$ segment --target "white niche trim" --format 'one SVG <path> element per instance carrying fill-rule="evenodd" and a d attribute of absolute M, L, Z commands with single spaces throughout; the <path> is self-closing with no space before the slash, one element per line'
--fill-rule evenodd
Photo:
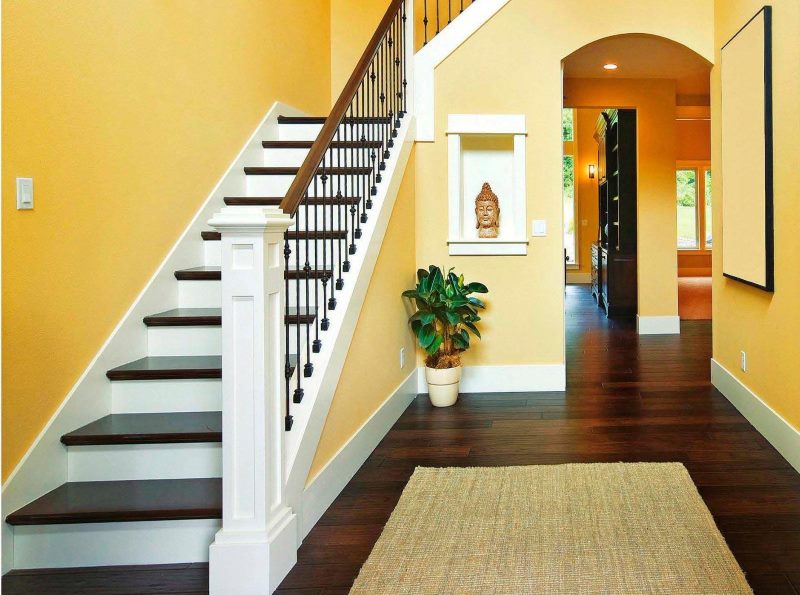
<path fill-rule="evenodd" d="M 448 118 L 448 176 L 449 230 L 448 243 L 450 255 L 527 255 L 525 157 L 526 129 L 524 115 L 494 115 L 450 114 Z M 500 232 L 498 238 L 479 238 L 475 227 L 474 202 L 484 182 L 488 182 L 499 199 L 500 209 Z"/>

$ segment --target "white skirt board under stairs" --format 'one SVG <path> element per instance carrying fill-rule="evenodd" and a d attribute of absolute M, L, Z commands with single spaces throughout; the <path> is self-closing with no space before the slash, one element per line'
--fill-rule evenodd
<path fill-rule="evenodd" d="M 111 395 L 108 415 L 61 435 L 61 443 L 67 450 L 68 481 L 7 515 L 5 522 L 13 528 L 13 568 L 36 568 L 200 562 L 208 560 L 209 548 L 220 525 L 222 504 L 221 473 L 221 325 L 220 236 L 208 228 L 202 232 L 201 262 L 174 272 L 173 296 L 141 321 L 146 331 L 146 353 L 131 351 L 130 362 L 106 371 Z M 410 149 L 412 117 L 404 117 L 381 183 L 364 220 L 349 272 L 342 272 L 343 290 L 338 293 L 336 309 L 327 312 L 331 328 L 323 334 L 321 352 L 313 354 L 314 374 L 305 380 L 305 399 L 291 410 L 296 422 L 287 436 L 288 502 L 300 514 L 303 488 L 391 212 Z M 262 161 L 246 164 L 240 196 L 221 195 L 211 199 L 229 205 L 277 205 L 285 194 L 325 119 L 280 118 L 270 129 L 278 132 L 263 142 Z M 320 249 L 324 240 L 327 249 L 344 250 L 352 239 L 352 229 L 341 243 L 319 237 L 292 243 L 288 289 L 291 304 L 298 304 L 287 311 L 291 353 L 307 350 L 305 326 L 314 323 L 319 314 L 306 299 L 305 287 L 297 282 L 297 270 L 306 259 L 306 250 Z M 299 215 L 310 221 L 309 230 L 324 214 L 322 205 L 312 199 Z M 364 198 L 359 196 L 344 197 L 344 211 Z M 371 147 L 358 148 L 367 164 Z"/>

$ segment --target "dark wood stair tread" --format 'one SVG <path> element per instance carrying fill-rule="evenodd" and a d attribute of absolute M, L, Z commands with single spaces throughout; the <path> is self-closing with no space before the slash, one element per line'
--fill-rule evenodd
<path fill-rule="evenodd" d="M 374 171 L 372 167 L 321 167 L 316 170 L 316 176 L 326 175 L 330 176 L 337 175 L 367 175 Z M 249 166 L 244 168 L 245 175 L 296 175 L 300 168 L 298 167 L 276 167 L 254 166 Z"/>
<path fill-rule="evenodd" d="M 221 356 L 215 355 L 213 356 L 149 356 L 128 363 L 108 371 L 106 375 L 111 380 L 146 380 L 169 379 L 192 379 L 221 378 Z"/>
<path fill-rule="evenodd" d="M 174 276 L 179 280 L 221 280 L 221 271 L 220 267 L 206 266 L 198 267 L 176 271 Z M 284 277 L 290 279 L 303 279 L 309 277 L 319 279 L 326 278 L 330 278 L 332 274 L 331 270 L 315 269 L 311 270 L 308 275 L 302 270 L 291 269 L 284 272 Z"/>
<path fill-rule="evenodd" d="M 227 197 L 223 200 L 227 206 L 279 206 L 283 200 L 283 197 Z M 343 205 L 356 205 L 361 201 L 361 197 L 328 197 L 324 198 L 316 197 L 308 197 L 302 204 L 306 202 L 311 206 L 327 206 L 332 205 L 336 206 Z"/>
<path fill-rule="evenodd" d="M 174 274 L 177 280 L 221 280 L 221 268 L 218 266 L 201 266 L 175 271 Z"/>
<path fill-rule="evenodd" d="M 67 446 L 178 443 L 222 442 L 222 423 L 221 412 L 180 412 L 174 413 L 110 414 L 61 437 L 61 442 Z"/>
<path fill-rule="evenodd" d="M 325 117 L 301 116 L 284 116 L 280 115 L 278 118 L 278 124 L 324 124 L 327 118 Z M 344 118 L 343 122 L 366 123 L 382 123 L 387 124 L 391 122 L 391 118 L 387 116 L 358 116 L 354 117 L 348 117 Z"/>
<path fill-rule="evenodd" d="M 365 140 L 363 141 L 358 140 L 354 141 L 332 141 L 329 148 L 336 149 L 371 148 L 378 148 L 382 146 L 381 140 Z M 280 141 L 262 141 L 262 148 L 281 149 L 310 149 L 314 141 Z"/>
<path fill-rule="evenodd" d="M 221 479 L 217 478 L 195 479 L 141 480 L 114 481 L 69 482 L 62 485 L 8 516 L 6 521 L 12 525 L 33 525 L 54 524 L 209 519 L 221 518 L 222 492 Z"/>
<path fill-rule="evenodd" d="M 330 230 L 326 232 L 313 230 L 308 232 L 308 238 L 313 240 L 320 239 L 346 239 L 347 235 L 347 232 L 343 230 Z M 201 238 L 205 241 L 217 241 L 221 240 L 221 236 L 220 232 L 204 231 Z M 291 230 L 287 232 L 289 241 L 297 239 L 304 240 L 306 237 L 306 232 Z"/>
<path fill-rule="evenodd" d="M 221 326 L 221 308 L 177 308 L 145 317 L 144 324 L 148 326 Z M 316 308 L 310 307 L 307 313 L 305 308 L 289 307 L 284 319 L 290 324 L 303 324 L 313 322 L 316 317 Z"/>
<path fill-rule="evenodd" d="M 221 326 L 221 308 L 176 308 L 145 317 L 143 321 L 146 326 Z"/>
<path fill-rule="evenodd" d="M 216 355 L 212 356 L 150 356 L 142 358 L 107 371 L 106 376 L 113 381 L 152 380 L 191 379 L 216 379 L 221 378 L 222 368 L 221 356 Z M 296 364 L 296 355 L 290 355 L 292 370 Z"/>

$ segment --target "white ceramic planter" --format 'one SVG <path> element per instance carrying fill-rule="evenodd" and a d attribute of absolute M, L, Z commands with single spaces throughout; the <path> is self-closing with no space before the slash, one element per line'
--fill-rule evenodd
<path fill-rule="evenodd" d="M 453 405 L 457 401 L 459 390 L 459 384 L 463 368 L 459 367 L 444 369 L 425 368 L 425 375 L 429 390 L 430 399 L 432 404 L 437 407 L 445 407 Z"/>

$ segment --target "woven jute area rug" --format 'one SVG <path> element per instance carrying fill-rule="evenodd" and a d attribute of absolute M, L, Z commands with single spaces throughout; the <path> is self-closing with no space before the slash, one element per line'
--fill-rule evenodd
<path fill-rule="evenodd" d="M 354 594 L 483 594 L 600 593 L 611 594 L 670 593 L 706 595 L 752 593 L 741 570 L 727 546 L 684 466 L 678 463 L 611 463 L 489 468 L 417 468 L 352 589 Z"/>

